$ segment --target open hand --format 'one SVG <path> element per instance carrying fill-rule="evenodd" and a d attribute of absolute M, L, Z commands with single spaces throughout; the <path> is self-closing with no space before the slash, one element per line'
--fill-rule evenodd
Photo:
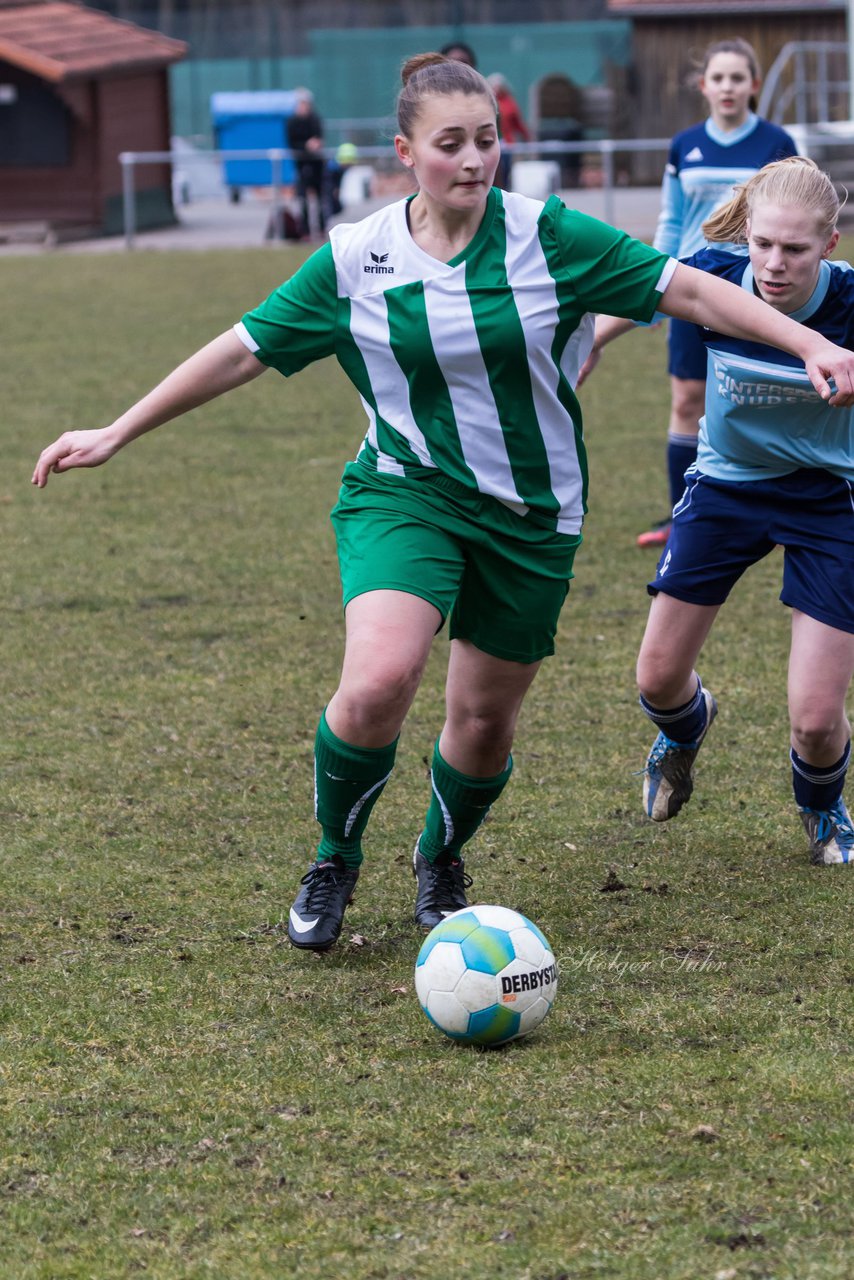
<path fill-rule="evenodd" d="M 80 430 L 65 432 L 53 443 L 44 449 L 40 455 L 32 476 L 32 483 L 41 489 L 45 486 L 51 473 L 59 474 L 78 467 L 97 467 L 111 458 L 117 449 L 117 445 L 110 437 L 106 428 L 90 430 Z"/>

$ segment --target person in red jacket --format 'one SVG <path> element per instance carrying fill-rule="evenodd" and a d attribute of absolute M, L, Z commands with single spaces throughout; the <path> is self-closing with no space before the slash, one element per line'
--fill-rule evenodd
<path fill-rule="evenodd" d="M 495 95 L 498 107 L 498 124 L 502 145 L 511 146 L 518 141 L 531 141 L 531 134 L 525 122 L 518 104 L 511 91 L 508 83 L 502 75 L 496 73 L 488 77 L 488 82 Z M 506 189 L 509 185 L 510 157 L 502 148 L 502 154 L 496 178 L 496 185 Z"/>

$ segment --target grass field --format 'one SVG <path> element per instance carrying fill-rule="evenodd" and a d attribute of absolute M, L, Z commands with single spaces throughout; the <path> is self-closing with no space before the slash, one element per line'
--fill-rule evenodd
<path fill-rule="evenodd" d="M 0 1025 L 0 1276 L 5 1280 L 112 1280 L 117 1277 L 337 1280 L 847 1280 L 851 1276 L 852 1024 L 851 875 L 811 866 L 790 794 L 785 705 L 786 624 L 776 554 L 746 577 L 708 644 L 701 670 L 722 706 L 686 813 L 660 829 L 641 816 L 638 775 L 652 734 L 637 707 L 632 674 L 654 556 L 634 548 L 634 533 L 662 512 L 665 384 L 661 333 L 638 334 L 611 349 L 585 395 L 592 505 L 556 657 L 544 666 L 521 717 L 513 782 L 469 853 L 476 897 L 521 909 L 545 930 L 562 966 L 555 1010 L 531 1039 L 491 1053 L 458 1047 L 430 1028 L 414 997 L 411 850 L 427 798 L 427 762 L 442 715 L 443 637 L 402 739 L 397 770 L 368 833 L 366 866 L 338 948 L 324 957 L 291 950 L 281 922 L 312 851 L 311 753 L 315 722 L 335 682 L 341 651 L 338 585 L 327 511 L 364 427 L 358 400 L 329 362 L 285 384 L 275 374 L 137 443 L 102 470 L 55 479 L 43 494 L 28 486 L 37 451 L 64 428 L 104 424 L 197 345 L 235 320 L 294 266 L 288 250 L 230 253 L 5 259 L 1 509 L 2 569 Z"/>

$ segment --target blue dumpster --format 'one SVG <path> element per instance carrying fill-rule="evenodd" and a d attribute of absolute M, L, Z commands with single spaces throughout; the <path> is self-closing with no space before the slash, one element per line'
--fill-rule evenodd
<path fill-rule="evenodd" d="M 297 95 L 295 91 L 267 91 L 218 92 L 211 95 L 211 112 L 217 150 L 254 150 L 270 148 L 287 149 L 286 121 L 295 110 Z M 225 159 L 224 164 L 224 181 L 235 192 L 242 186 L 271 186 L 273 178 L 271 161 L 265 159 Z M 296 181 L 295 166 L 289 158 L 281 161 L 281 183 L 292 184 Z"/>

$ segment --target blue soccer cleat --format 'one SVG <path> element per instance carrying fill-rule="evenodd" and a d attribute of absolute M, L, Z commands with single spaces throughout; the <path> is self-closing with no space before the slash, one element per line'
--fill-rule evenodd
<path fill-rule="evenodd" d="M 842 797 L 828 810 L 815 810 L 799 806 L 799 812 L 810 843 L 810 857 L 812 865 L 846 865 L 851 861 L 854 848 L 854 827 Z"/>
<path fill-rule="evenodd" d="M 692 743 L 679 743 L 669 738 L 660 730 L 648 756 L 644 772 L 643 799 L 644 811 L 648 817 L 657 822 L 666 821 L 675 816 L 690 798 L 693 790 L 693 765 L 700 747 L 717 713 L 717 702 L 706 688 L 702 690 L 707 715 L 705 727 L 699 737 Z"/>

